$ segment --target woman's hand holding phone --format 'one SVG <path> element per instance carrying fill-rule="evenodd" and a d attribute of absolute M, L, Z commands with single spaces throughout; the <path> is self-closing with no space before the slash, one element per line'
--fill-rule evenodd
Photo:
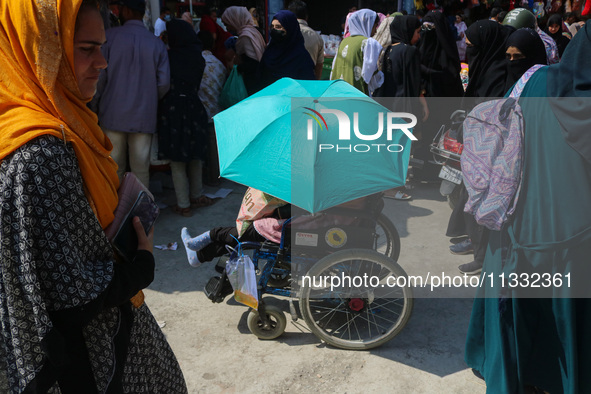
<path fill-rule="evenodd" d="M 146 234 L 143 226 L 138 216 L 133 218 L 133 226 L 135 230 L 138 240 L 138 245 L 137 250 L 146 250 L 153 254 L 153 246 L 154 226 L 152 226 L 148 234 Z"/>
<path fill-rule="evenodd" d="M 151 253 L 153 252 L 153 225 L 158 216 L 159 210 L 152 197 L 145 192 L 141 190 L 135 203 L 123 221 L 112 242 L 114 248 L 119 256 L 128 262 L 132 262 L 139 250 L 145 250 Z"/>

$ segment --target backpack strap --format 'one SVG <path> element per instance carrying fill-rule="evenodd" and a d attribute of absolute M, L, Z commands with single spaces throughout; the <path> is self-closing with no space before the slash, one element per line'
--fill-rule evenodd
<path fill-rule="evenodd" d="M 511 98 L 519 98 L 525 86 L 529 79 L 536 71 L 545 66 L 540 64 L 536 64 L 526 71 L 522 76 L 515 84 L 509 96 Z"/>

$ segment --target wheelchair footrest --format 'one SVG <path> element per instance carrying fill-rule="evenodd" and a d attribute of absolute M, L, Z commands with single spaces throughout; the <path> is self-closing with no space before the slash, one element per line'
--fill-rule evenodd
<path fill-rule="evenodd" d="M 225 273 L 225 271 L 222 276 L 216 276 L 211 278 L 208 282 L 205 287 L 205 294 L 211 301 L 215 303 L 219 303 L 223 302 L 228 295 L 233 293 L 233 289 Z"/>

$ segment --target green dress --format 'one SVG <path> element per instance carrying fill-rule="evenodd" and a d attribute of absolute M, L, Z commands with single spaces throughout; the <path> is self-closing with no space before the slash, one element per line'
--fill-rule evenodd
<path fill-rule="evenodd" d="M 481 373 L 485 378 L 488 393 L 520 393 L 527 384 L 554 393 L 591 393 L 591 298 L 567 298 L 577 294 L 576 289 L 589 288 L 591 253 L 591 165 L 566 142 L 546 95 L 548 67 L 534 73 L 525 87 L 520 99 L 525 126 L 523 181 L 514 220 L 500 232 L 491 232 L 482 274 L 497 277 L 504 271 L 506 279 L 511 272 L 527 273 L 530 279 L 533 272 L 546 272 L 564 279 L 562 288 L 550 287 L 544 298 L 518 298 L 524 294 L 522 289 L 496 286 L 492 290 L 489 285 L 481 288 L 474 302 L 467 339 L 465 359 L 468 365 Z M 570 272 L 570 288 L 565 277 Z"/>
<path fill-rule="evenodd" d="M 364 58 L 363 51 L 367 37 L 359 35 L 360 36 L 351 36 L 344 39 L 339 46 L 333 65 L 333 69 L 331 75 L 331 80 L 342 79 L 366 94 L 369 94 L 368 86 L 362 77 L 362 71 Z"/>

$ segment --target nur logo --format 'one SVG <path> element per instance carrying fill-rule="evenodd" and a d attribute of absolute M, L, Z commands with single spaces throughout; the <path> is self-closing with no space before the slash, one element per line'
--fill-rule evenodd
<path fill-rule="evenodd" d="M 328 125 L 322 114 L 334 115 L 337 119 L 338 123 L 338 141 L 350 141 L 352 137 L 351 129 L 352 127 L 354 136 L 359 140 L 364 141 L 376 141 L 382 139 L 385 130 L 387 141 L 392 141 L 394 132 L 401 131 L 412 141 L 417 141 L 417 138 L 412 134 L 411 130 L 417 123 L 417 117 L 410 113 L 398 112 L 388 112 L 385 117 L 383 112 L 378 112 L 377 130 L 375 133 L 365 134 L 360 131 L 360 117 L 358 112 L 353 112 L 353 123 L 345 112 L 337 109 L 320 109 L 320 112 L 308 107 L 303 107 L 310 112 L 303 112 L 310 117 L 307 122 L 307 139 L 310 141 L 314 140 L 314 122 L 319 125 L 320 130 L 326 129 L 328 132 Z M 393 153 L 400 152 L 405 148 L 399 144 L 378 144 L 380 143 L 368 144 L 344 145 L 325 143 L 321 143 L 319 146 L 319 152 L 326 150 L 365 152 L 376 150 L 379 152 L 382 148 Z M 405 122 L 404 119 L 409 119 L 411 122 Z"/>
<path fill-rule="evenodd" d="M 309 116 L 313 118 L 319 126 L 322 131 L 323 126 L 323 124 L 328 132 L 328 127 L 326 121 L 322 115 L 318 112 L 313 109 L 308 107 L 304 107 L 305 109 L 310 111 L 314 113 L 315 114 L 313 114 L 306 112 L 304 114 Z M 313 126 L 312 119 L 309 119 L 308 122 L 308 128 L 307 126 L 308 132 L 308 140 L 312 140 L 313 138 Z M 320 120 L 322 120 L 322 124 L 321 125 Z"/>

